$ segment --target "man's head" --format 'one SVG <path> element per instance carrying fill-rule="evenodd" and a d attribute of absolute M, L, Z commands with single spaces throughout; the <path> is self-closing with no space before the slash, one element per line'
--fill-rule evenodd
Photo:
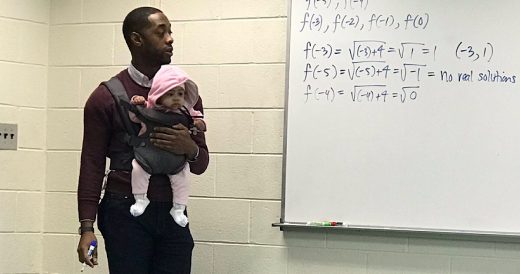
<path fill-rule="evenodd" d="M 144 62 L 148 65 L 158 65 L 169 64 L 171 61 L 173 39 L 171 35 L 171 25 L 167 17 L 163 14 L 161 10 L 151 7 L 142 7 L 132 10 L 125 18 L 123 24 L 123 35 L 132 55 L 133 61 Z"/>

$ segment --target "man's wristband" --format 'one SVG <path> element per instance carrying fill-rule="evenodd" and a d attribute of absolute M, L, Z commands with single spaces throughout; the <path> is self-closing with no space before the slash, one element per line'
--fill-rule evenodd
<path fill-rule="evenodd" d="M 86 232 L 94 232 L 94 227 L 92 226 L 80 226 L 78 230 L 78 234 L 81 235 Z"/>

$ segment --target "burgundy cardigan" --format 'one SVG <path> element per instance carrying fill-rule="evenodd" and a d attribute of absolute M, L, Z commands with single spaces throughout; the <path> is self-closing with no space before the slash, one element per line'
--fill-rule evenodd
<path fill-rule="evenodd" d="M 79 220 L 95 220 L 101 193 L 106 164 L 106 159 L 109 150 L 132 150 L 129 146 L 123 143 L 114 135 L 125 131 L 122 124 L 112 96 L 104 85 L 100 85 L 94 91 L 86 102 L 84 110 L 84 131 L 80 171 L 77 194 L 78 204 Z M 149 199 L 153 201 L 172 201 L 172 193 L 170 183 L 167 176 L 161 175 L 155 175 L 151 177 L 148 192 Z M 112 171 L 108 177 L 106 191 L 127 195 L 131 195 L 130 171 Z M 199 155 L 197 160 L 189 163 L 191 172 L 195 174 L 202 174 L 208 166 L 209 156 L 204 133 L 191 136 L 199 147 Z M 123 84 L 129 97 L 136 95 L 147 97 L 149 89 L 139 85 L 132 80 L 126 68 L 116 76 Z M 202 101 L 200 97 L 193 108 L 203 113 Z"/>

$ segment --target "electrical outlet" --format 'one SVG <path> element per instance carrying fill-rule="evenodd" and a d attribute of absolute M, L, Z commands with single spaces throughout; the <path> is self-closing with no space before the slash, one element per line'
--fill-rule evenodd
<path fill-rule="evenodd" d="M 17 128 L 17 124 L 4 124 L 0 123 L 0 150 L 17 150 L 17 141 L 18 137 Z"/>

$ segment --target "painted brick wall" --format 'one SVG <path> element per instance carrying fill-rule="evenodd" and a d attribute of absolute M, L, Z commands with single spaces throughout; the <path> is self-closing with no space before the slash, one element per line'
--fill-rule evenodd
<path fill-rule="evenodd" d="M 0 71 L 2 86 L 0 101 L 0 123 L 11 123 L 18 124 L 18 150 L 0 151 L 0 200 L 2 204 L 0 211 L 0 273 L 37 272 L 41 271 L 43 247 L 41 246 L 44 208 L 43 200 L 46 174 L 45 139 L 48 48 L 49 1 L 9 0 L 1 0 L 0 5 L 0 28 L 2 32 L 0 39 Z"/>

